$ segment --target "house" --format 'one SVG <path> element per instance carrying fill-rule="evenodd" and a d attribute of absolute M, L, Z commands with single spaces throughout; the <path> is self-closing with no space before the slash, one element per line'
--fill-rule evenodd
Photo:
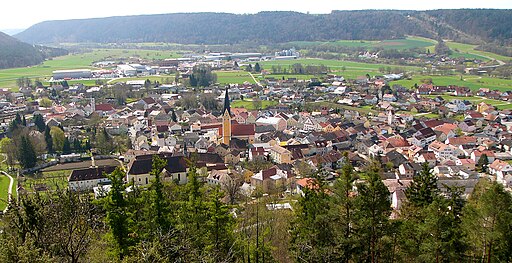
<path fill-rule="evenodd" d="M 270 125 L 274 127 L 277 131 L 284 131 L 287 127 L 287 122 L 283 118 L 275 117 L 261 117 L 256 120 L 256 125 L 260 126 L 265 125 Z"/>
<path fill-rule="evenodd" d="M 152 168 L 153 155 L 144 155 L 142 156 L 138 156 L 127 165 L 128 171 L 126 176 L 128 182 L 132 182 L 138 185 L 147 185 L 151 183 L 155 176 L 150 175 Z M 168 181 L 170 180 L 175 181 L 179 184 L 187 184 L 187 167 L 185 159 L 183 156 L 172 156 L 158 155 L 166 161 L 166 165 L 161 173 L 164 181 Z"/>
<path fill-rule="evenodd" d="M 316 189 L 319 187 L 313 178 L 303 178 L 296 181 L 296 187 L 295 192 L 300 195 L 303 196 L 304 196 L 304 192 L 306 188 L 311 190 Z"/>
<path fill-rule="evenodd" d="M 436 140 L 436 134 L 432 128 L 428 127 L 427 128 L 423 128 L 419 130 L 413 135 L 412 140 L 412 144 L 416 145 L 423 148 L 430 144 L 431 143 L 435 140 Z"/>
<path fill-rule="evenodd" d="M 420 164 L 414 163 L 406 162 L 399 165 L 399 169 L 398 169 L 401 176 L 407 178 L 413 178 L 422 168 Z"/>
<path fill-rule="evenodd" d="M 288 177 L 289 177 L 288 172 L 280 169 L 275 166 L 269 169 L 260 171 L 251 177 L 251 185 L 254 187 L 259 188 L 266 193 L 278 191 L 282 191 L 286 190 Z"/>
<path fill-rule="evenodd" d="M 111 182 L 106 175 L 111 173 L 115 170 L 116 166 L 104 166 L 102 167 L 94 167 L 82 169 L 74 170 L 72 172 L 68 178 L 69 189 L 73 191 L 87 191 L 91 190 L 95 187 L 102 184 L 107 184 Z"/>
<path fill-rule="evenodd" d="M 457 166 L 461 166 L 467 169 L 471 170 L 475 170 L 475 163 L 472 159 L 466 158 L 462 159 L 457 159 L 455 163 Z"/>
<path fill-rule="evenodd" d="M 265 150 L 263 147 L 253 147 L 255 148 L 251 148 L 249 152 L 249 160 L 252 161 L 261 161 L 266 159 L 266 155 Z"/>
<path fill-rule="evenodd" d="M 449 159 L 454 160 L 457 158 L 458 154 L 458 148 L 454 146 L 450 145 L 447 145 L 443 143 L 438 141 L 434 141 L 428 146 L 428 150 L 434 152 L 435 156 L 440 159 Z"/>
<path fill-rule="evenodd" d="M 278 145 L 275 145 L 270 148 L 270 154 L 271 160 L 278 164 L 287 163 L 291 163 L 292 161 L 292 155 L 290 151 Z"/>
<path fill-rule="evenodd" d="M 494 160 L 489 166 L 489 173 L 493 175 L 496 175 L 496 178 L 497 182 L 504 184 L 506 186 L 508 186 L 505 179 L 506 179 L 507 175 L 512 175 L 512 166 L 506 162 L 499 160 Z"/>

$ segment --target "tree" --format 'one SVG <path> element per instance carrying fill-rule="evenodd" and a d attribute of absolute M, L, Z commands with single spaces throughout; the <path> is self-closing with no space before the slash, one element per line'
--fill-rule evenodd
<path fill-rule="evenodd" d="M 252 101 L 252 106 L 253 104 L 254 109 L 259 110 L 262 108 L 262 101 L 260 99 L 256 98 L 255 97 Z"/>
<path fill-rule="evenodd" d="M 248 64 L 246 67 L 246 71 L 248 72 L 252 72 L 253 70 L 253 68 L 251 64 Z"/>
<path fill-rule="evenodd" d="M 33 120 L 34 124 L 39 132 L 43 132 L 45 129 L 45 123 L 42 115 L 40 114 L 36 114 L 33 116 Z"/>
<path fill-rule="evenodd" d="M 412 182 L 410 186 L 406 189 L 405 193 L 408 199 L 408 202 L 415 206 L 423 207 L 427 206 L 434 201 L 435 197 L 438 195 L 437 178 L 435 175 L 433 175 L 427 163 L 425 162 L 422 167 L 422 169 L 417 176 L 414 177 Z"/>
<path fill-rule="evenodd" d="M 171 111 L 171 119 L 173 122 L 177 122 L 178 120 L 175 112 L 173 108 Z"/>
<path fill-rule="evenodd" d="M 190 85 L 195 87 L 199 86 L 200 87 L 206 87 L 216 82 L 217 80 L 217 76 L 216 74 L 212 72 L 212 68 L 208 65 L 200 64 L 202 65 L 197 65 L 193 67 L 193 72 L 190 76 Z"/>
<path fill-rule="evenodd" d="M 161 180 L 160 176 L 163 170 L 167 165 L 167 160 L 159 157 L 155 155 L 152 159 L 152 169 L 150 175 L 154 176 L 154 179 L 150 188 L 151 192 L 152 200 L 151 206 L 153 217 L 153 224 L 156 230 L 161 231 L 169 231 L 170 224 L 166 216 L 167 212 L 166 212 L 168 205 L 164 197 L 163 190 L 163 184 Z"/>
<path fill-rule="evenodd" d="M 18 159 L 20 163 L 20 164 L 24 169 L 31 168 L 35 166 L 37 162 L 37 158 L 36 153 L 32 144 L 30 140 L 27 136 L 23 135 L 21 138 L 20 147 L 19 145 Z"/>
<path fill-rule="evenodd" d="M 479 159 L 477 163 L 477 170 L 483 173 L 486 173 L 488 169 L 488 166 L 489 162 L 488 158 L 486 154 L 482 154 Z"/>
<path fill-rule="evenodd" d="M 104 127 L 97 131 L 96 138 L 96 149 L 97 147 L 99 153 L 102 154 L 110 154 L 115 149 L 113 141 L 110 135 L 107 131 L 105 127 Z"/>
<path fill-rule="evenodd" d="M 297 262 L 333 262 L 337 261 L 337 256 L 331 248 L 335 246 L 334 233 L 331 223 L 331 218 L 329 214 L 330 206 L 329 196 L 326 192 L 325 186 L 322 180 L 325 172 L 321 167 L 311 178 L 307 187 L 303 189 L 304 195 L 299 199 L 295 219 L 291 225 L 291 253 Z"/>
<path fill-rule="evenodd" d="M 65 140 L 64 141 L 62 150 L 63 154 L 70 154 L 71 152 L 71 144 L 68 138 L 69 137 L 65 137 Z"/>
<path fill-rule="evenodd" d="M 355 221 L 356 235 L 359 240 L 358 244 L 361 252 L 358 256 L 360 262 L 379 262 L 385 250 L 382 239 L 388 232 L 390 228 L 389 217 L 391 213 L 391 203 L 389 197 L 390 193 L 380 178 L 379 174 L 375 172 L 370 172 L 366 174 L 367 179 L 365 183 L 357 184 L 358 194 L 355 201 L 356 206 Z"/>
<path fill-rule="evenodd" d="M 110 229 L 109 233 L 112 238 L 114 248 L 113 252 L 116 257 L 121 260 L 128 254 L 128 249 L 131 243 L 128 233 L 129 235 L 128 225 L 129 217 L 127 209 L 127 204 L 124 195 L 125 187 L 123 183 L 123 179 L 126 175 L 118 166 L 108 177 L 111 182 L 111 189 L 104 201 L 104 208 L 106 212 L 106 222 Z"/>
<path fill-rule="evenodd" d="M 7 164 L 12 167 L 15 163 L 15 161 L 17 157 L 17 152 L 13 140 L 7 137 L 5 137 L 0 140 L 0 152 L 5 155 Z"/>
<path fill-rule="evenodd" d="M 354 170 L 351 164 L 348 161 L 341 169 L 339 172 L 340 176 L 336 181 L 334 185 L 333 196 L 334 209 L 331 211 L 333 219 L 336 221 L 335 226 L 336 233 L 337 249 L 340 254 L 340 262 L 349 262 L 352 258 L 355 247 L 354 225 L 355 219 L 355 201 L 353 197 L 353 188 L 356 177 L 354 174 Z M 347 156 L 345 153 L 345 159 Z"/>
<path fill-rule="evenodd" d="M 63 149 L 64 143 L 66 138 L 64 133 L 63 130 L 56 126 L 54 126 L 50 128 L 50 133 L 52 140 L 52 149 L 56 151 L 62 151 Z"/>
<path fill-rule="evenodd" d="M 39 105 L 42 107 L 48 108 L 52 106 L 53 102 L 48 98 L 46 97 L 39 99 Z"/>
<path fill-rule="evenodd" d="M 477 185 L 467 204 L 464 208 L 462 222 L 464 231 L 467 235 L 467 240 L 471 249 L 467 250 L 473 258 L 483 262 L 510 262 L 512 259 L 512 234 L 511 230 L 512 212 L 512 199 L 511 194 L 504 190 L 503 186 L 496 182 L 490 182 L 485 179 L 481 179 Z"/>
<path fill-rule="evenodd" d="M 254 71 L 258 73 L 261 72 L 262 68 L 261 68 L 259 63 L 258 62 L 255 64 Z"/>
<path fill-rule="evenodd" d="M 51 135 L 51 131 L 50 127 L 46 125 L 45 127 L 44 134 L 47 150 L 50 154 L 54 152 L 53 147 L 53 139 Z"/>

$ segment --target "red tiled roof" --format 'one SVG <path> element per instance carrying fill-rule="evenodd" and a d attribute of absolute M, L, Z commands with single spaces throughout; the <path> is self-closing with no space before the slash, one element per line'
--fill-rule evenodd
<path fill-rule="evenodd" d="M 110 111 L 114 110 L 114 107 L 110 104 L 106 103 L 104 104 L 99 104 L 95 105 L 95 110 L 98 111 Z"/>

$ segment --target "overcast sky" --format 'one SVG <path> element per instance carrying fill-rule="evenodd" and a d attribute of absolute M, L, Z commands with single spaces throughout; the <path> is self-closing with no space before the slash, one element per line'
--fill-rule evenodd
<path fill-rule="evenodd" d="M 155 14 L 185 12 L 217 12 L 240 13 L 256 13 L 260 11 L 294 11 L 316 13 L 329 13 L 333 10 L 386 9 L 416 10 L 462 8 L 491 8 L 512 9 L 512 1 L 508 0 L 431 0 L 427 1 L 415 0 L 315 0 L 257 0 L 253 1 L 241 0 L 149 0 L 145 1 L 125 0 L 15 0 L 11 1 L 7 0 L 2 6 L 2 14 L 0 18 L 0 29 L 16 29 L 27 28 L 36 23 L 48 20 L 56 20 L 115 16 L 149 14 Z"/>

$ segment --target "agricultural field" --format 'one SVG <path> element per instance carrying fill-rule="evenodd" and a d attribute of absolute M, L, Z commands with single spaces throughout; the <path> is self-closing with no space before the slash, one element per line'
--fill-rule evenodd
<path fill-rule="evenodd" d="M 453 52 L 459 53 L 462 54 L 473 55 L 481 57 L 488 59 L 492 59 L 504 61 L 504 62 L 512 60 L 512 57 L 508 57 L 488 52 L 477 50 L 475 50 L 476 45 L 458 43 L 456 42 L 447 41 L 446 43 L 450 48 Z"/>
<path fill-rule="evenodd" d="M 256 108 L 254 106 L 253 101 L 249 100 L 236 100 L 231 103 L 231 107 L 234 108 L 244 108 L 248 110 L 256 110 Z M 278 104 L 278 102 L 276 101 L 262 100 L 262 109 L 265 109 Z"/>
<path fill-rule="evenodd" d="M 253 84 L 255 83 L 253 79 L 248 72 L 244 71 L 214 71 L 217 75 L 217 82 L 221 84 L 236 84 L 234 83 L 242 84 L 246 82 Z"/>
<path fill-rule="evenodd" d="M 281 79 L 285 79 L 294 78 L 298 80 L 310 80 L 310 79 L 318 77 L 319 76 L 303 74 L 302 75 L 298 74 L 268 74 L 270 75 L 261 76 L 263 75 L 254 76 L 258 78 L 257 79 L 261 80 L 271 78 L 275 78 L 276 80 Z"/>
<path fill-rule="evenodd" d="M 360 76 L 364 76 L 367 74 L 373 75 L 382 74 L 379 70 L 379 68 L 388 67 L 395 68 L 399 67 L 404 69 L 408 71 L 418 71 L 422 70 L 418 67 L 408 66 L 402 66 L 387 64 L 376 64 L 359 62 L 347 61 L 335 60 L 313 59 L 296 59 L 294 60 L 280 60 L 266 61 L 260 62 L 261 68 L 271 71 L 272 66 L 276 66 L 287 67 L 297 63 L 304 65 L 323 65 L 330 68 L 331 71 L 342 76 L 346 78 L 350 78 L 354 79 Z"/>
<path fill-rule="evenodd" d="M 290 45 L 296 46 L 299 48 L 304 48 L 313 46 L 318 45 L 334 45 L 338 46 L 351 47 L 355 48 L 362 47 L 370 49 L 373 48 L 396 49 L 425 48 L 430 48 L 432 47 L 431 51 L 433 52 L 433 47 L 437 42 L 434 40 L 425 38 L 417 37 L 408 37 L 404 39 L 394 39 L 379 41 L 357 40 L 343 40 L 323 42 L 317 41 L 299 41 L 289 42 Z"/>
<path fill-rule="evenodd" d="M 16 79 L 23 77 L 35 78 L 39 78 L 43 81 L 48 81 L 55 70 L 78 69 L 94 69 L 91 64 L 94 62 L 104 60 L 114 60 L 124 58 L 159 59 L 179 57 L 178 53 L 171 51 L 145 50 L 104 49 L 99 49 L 87 53 L 73 54 L 55 58 L 46 61 L 40 65 L 30 67 L 7 69 L 0 70 L 0 88 L 16 88 Z"/>
<path fill-rule="evenodd" d="M 467 97 L 460 97 L 449 95 L 421 95 L 422 97 L 433 98 L 441 96 L 444 100 L 449 101 L 457 99 L 460 100 L 465 100 L 469 101 L 473 104 L 477 104 L 481 102 L 484 102 L 491 105 L 495 106 L 499 109 L 512 109 L 512 104 L 511 102 L 498 100 L 489 99 L 482 97 L 475 96 Z"/>
<path fill-rule="evenodd" d="M 467 87 L 473 90 L 477 90 L 481 88 L 488 88 L 494 90 L 507 91 L 512 90 L 512 79 L 504 79 L 494 78 L 482 76 L 463 76 L 462 81 L 460 75 L 442 76 L 429 76 L 415 75 L 410 79 L 406 79 L 390 82 L 390 85 L 398 84 L 408 88 L 412 87 L 416 84 L 421 85 L 425 79 L 432 79 L 432 83 L 440 86 L 455 85 Z"/>

